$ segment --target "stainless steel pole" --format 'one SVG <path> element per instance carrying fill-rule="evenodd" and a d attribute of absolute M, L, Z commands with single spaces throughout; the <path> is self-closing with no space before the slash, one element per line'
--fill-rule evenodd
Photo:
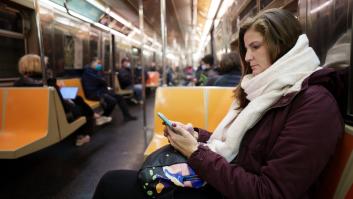
<path fill-rule="evenodd" d="M 35 15 L 36 13 L 35 17 L 37 32 L 39 48 L 40 58 L 41 58 L 42 72 L 43 85 L 46 86 L 47 84 L 47 80 L 46 65 L 44 59 L 44 53 L 43 44 L 41 28 L 40 23 L 39 6 L 38 0 L 34 0 L 33 3 L 34 1 Z"/>
<path fill-rule="evenodd" d="M 141 46 L 141 59 L 142 75 L 141 73 L 142 79 L 142 92 L 143 110 L 143 124 L 144 138 L 144 142 L 146 148 L 147 146 L 147 134 L 148 130 L 146 118 L 146 107 L 145 98 L 146 100 L 145 91 L 146 86 L 145 83 L 145 66 L 143 52 L 144 54 L 144 22 L 143 5 L 143 1 L 141 0 L 139 0 L 139 26 L 141 33 L 142 37 Z"/>
<path fill-rule="evenodd" d="M 167 35 L 166 18 L 166 1 L 164 0 L 160 0 L 161 24 L 161 28 L 162 44 L 162 58 L 163 76 L 163 80 L 162 85 L 166 85 L 167 73 L 166 68 L 167 70 L 166 63 L 166 53 L 167 41 L 166 39 Z"/>

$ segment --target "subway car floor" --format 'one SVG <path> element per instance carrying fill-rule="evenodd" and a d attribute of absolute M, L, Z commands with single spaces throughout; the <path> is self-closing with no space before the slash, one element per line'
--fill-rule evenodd
<path fill-rule="evenodd" d="M 132 114 L 138 116 L 138 120 L 125 123 L 123 121 L 120 109 L 116 107 L 113 113 L 113 121 L 109 124 L 97 127 L 92 136 L 91 142 L 86 145 L 79 147 L 74 146 L 75 139 L 75 135 L 70 136 L 61 142 L 43 150 L 15 160 L 0 160 L 0 199 L 60 199 L 88 199 L 92 197 L 96 186 L 101 176 L 106 172 L 110 170 L 121 169 L 138 169 L 143 161 L 143 153 L 145 149 L 145 145 L 143 129 L 143 119 L 142 107 L 139 105 L 129 105 Z M 153 116 L 154 96 L 149 96 L 146 101 L 146 111 L 147 125 L 150 130 L 153 126 Z M 151 136 L 151 131 L 148 131 L 148 141 Z"/>

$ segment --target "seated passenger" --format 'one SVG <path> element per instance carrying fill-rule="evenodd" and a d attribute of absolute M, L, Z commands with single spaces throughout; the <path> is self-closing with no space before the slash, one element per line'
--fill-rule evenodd
<path fill-rule="evenodd" d="M 136 103 L 142 103 L 142 82 L 140 76 L 141 78 L 141 71 L 138 70 L 138 66 L 137 69 L 136 67 L 134 72 L 135 80 L 133 85 L 133 77 L 131 69 L 131 64 L 128 58 L 123 58 L 121 62 L 121 66 L 118 71 L 118 78 L 120 85 L 122 89 L 130 89 L 134 91 L 134 98 L 131 100 Z M 145 73 L 145 78 L 147 78 L 147 76 Z"/>
<path fill-rule="evenodd" d="M 67 100 L 63 98 L 59 90 L 59 87 L 57 83 L 55 78 L 50 78 L 47 85 L 55 87 L 63 105 L 64 111 L 65 111 L 68 122 L 71 122 L 77 119 L 78 117 L 83 116 L 86 118 L 86 122 L 83 126 L 79 128 L 77 132 L 79 133 L 76 140 L 76 146 L 81 146 L 86 143 L 90 142 L 91 134 L 95 125 L 95 119 L 93 110 L 88 106 L 80 96 L 76 96 L 76 98 L 72 100 Z M 22 57 L 21 58 L 18 65 L 19 69 L 19 73 L 21 74 L 20 79 L 15 82 L 13 86 L 20 87 L 39 87 L 44 85 L 41 79 L 41 75 L 42 69 L 39 55 L 29 54 Z"/>
<path fill-rule="evenodd" d="M 212 134 L 204 130 L 196 128 L 194 132 L 189 132 L 183 124 L 175 122 L 173 129 L 167 127 L 164 132 L 171 145 L 188 158 L 188 164 L 196 173 L 199 177 L 209 184 L 199 189 L 178 188 L 174 193 L 174 198 L 313 198 L 317 186 L 320 182 L 320 177 L 333 154 L 339 139 L 344 131 L 344 124 L 337 100 L 344 96 L 335 95 L 336 90 L 342 89 L 342 80 L 336 76 L 342 72 L 327 68 L 321 69 L 319 65 L 320 61 L 308 42 L 307 36 L 303 33 L 299 22 L 289 11 L 278 9 L 270 9 L 258 14 L 241 25 L 239 32 L 239 48 L 241 59 L 243 63 L 243 76 L 240 86 L 236 88 L 235 100 L 226 115 Z M 124 198 L 144 198 L 144 192 L 137 180 L 137 171 L 120 170 L 106 173 L 99 183 L 93 199 Z"/>
<path fill-rule="evenodd" d="M 220 75 L 216 80 L 213 85 L 214 86 L 234 87 L 235 86 L 239 83 L 241 78 L 241 74 L 240 67 L 241 67 L 239 55 L 235 52 L 231 52 L 223 55 L 220 63 L 220 67 L 219 69 Z"/>
<path fill-rule="evenodd" d="M 216 80 L 218 76 L 218 72 L 214 67 L 214 59 L 212 55 L 210 54 L 208 54 L 201 59 L 201 64 L 197 69 L 195 73 L 196 79 L 197 79 L 196 86 L 208 86 L 213 85 L 214 81 Z"/>
<path fill-rule="evenodd" d="M 121 109 L 125 122 L 138 119 L 129 113 L 128 107 L 123 97 L 114 93 L 113 91 L 108 90 L 108 85 L 102 74 L 103 66 L 101 65 L 101 61 L 97 58 L 93 58 L 91 64 L 85 67 L 82 77 L 82 82 L 85 94 L 88 99 L 93 100 L 100 101 L 104 111 L 103 116 L 109 117 L 114 109 L 115 106 L 118 102 L 119 108 Z"/>

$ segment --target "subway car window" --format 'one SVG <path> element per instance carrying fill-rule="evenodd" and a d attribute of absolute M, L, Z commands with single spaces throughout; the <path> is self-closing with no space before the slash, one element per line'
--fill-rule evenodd
<path fill-rule="evenodd" d="M 91 28 L 89 44 L 90 46 L 90 55 L 93 59 L 93 57 L 98 57 L 100 56 L 99 52 L 100 48 L 100 34 L 98 30 Z"/>
<path fill-rule="evenodd" d="M 25 53 L 25 40 L 23 32 L 23 20 L 19 12 L 15 10 L 4 8 L 0 8 L 0 55 L 1 53 L 0 60 L 0 78 L 9 78 L 18 76 L 17 62 L 20 57 Z"/>
<path fill-rule="evenodd" d="M 111 39 L 109 34 L 104 33 L 102 34 L 103 36 L 103 48 L 104 48 L 103 52 L 104 62 L 103 60 L 104 70 L 106 70 L 106 71 L 110 69 L 110 47 Z"/>
<path fill-rule="evenodd" d="M 56 66 L 56 70 L 60 73 L 64 73 L 64 70 L 79 69 L 83 68 L 84 64 L 89 62 L 87 56 L 89 56 L 89 49 L 88 45 L 89 41 L 89 25 L 83 23 L 71 17 L 57 13 L 55 13 L 54 32 L 55 54 L 53 58 Z M 50 35 L 50 29 L 44 28 L 43 32 L 44 31 L 48 31 L 48 37 L 43 36 L 49 40 L 44 40 L 45 47 L 51 42 Z M 57 48 L 58 45 L 61 48 Z"/>
<path fill-rule="evenodd" d="M 21 16 L 18 12 L 0 8 L 0 28 L 1 30 L 5 30 L 13 32 L 22 33 L 23 31 L 23 21 Z"/>
<path fill-rule="evenodd" d="M 1 53 L 0 60 L 0 78 L 7 78 L 16 77 L 20 74 L 18 74 L 17 63 L 19 59 L 25 52 L 25 46 L 24 41 L 23 39 L 19 39 L 1 36 L 0 37 L 0 55 Z"/>
<path fill-rule="evenodd" d="M 41 26 L 43 41 L 43 45 L 45 56 L 49 58 L 48 59 L 47 67 L 53 69 L 55 60 L 54 57 L 54 52 L 55 48 L 54 41 L 54 15 L 50 10 L 43 8 L 41 8 L 40 12 Z"/>
<path fill-rule="evenodd" d="M 73 69 L 74 67 L 75 43 L 73 36 L 69 35 L 64 35 L 64 55 L 65 65 L 65 69 Z"/>

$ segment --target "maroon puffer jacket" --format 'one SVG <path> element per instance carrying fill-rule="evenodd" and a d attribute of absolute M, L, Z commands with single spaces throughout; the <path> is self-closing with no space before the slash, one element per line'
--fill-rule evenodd
<path fill-rule="evenodd" d="M 303 82 L 302 90 L 296 93 L 288 94 L 275 103 L 257 124 L 246 133 L 242 141 L 238 155 L 231 165 L 221 156 L 213 152 L 205 146 L 200 146 L 191 156 L 188 162 L 198 175 L 227 198 L 259 198 L 263 199 L 270 198 L 312 198 L 320 175 L 335 151 L 336 145 L 344 130 L 344 124 L 340 110 L 345 110 L 345 91 L 347 70 L 338 72 L 331 69 L 323 69 L 314 73 Z M 205 142 L 211 134 L 203 130 L 199 129 L 199 141 Z"/>

